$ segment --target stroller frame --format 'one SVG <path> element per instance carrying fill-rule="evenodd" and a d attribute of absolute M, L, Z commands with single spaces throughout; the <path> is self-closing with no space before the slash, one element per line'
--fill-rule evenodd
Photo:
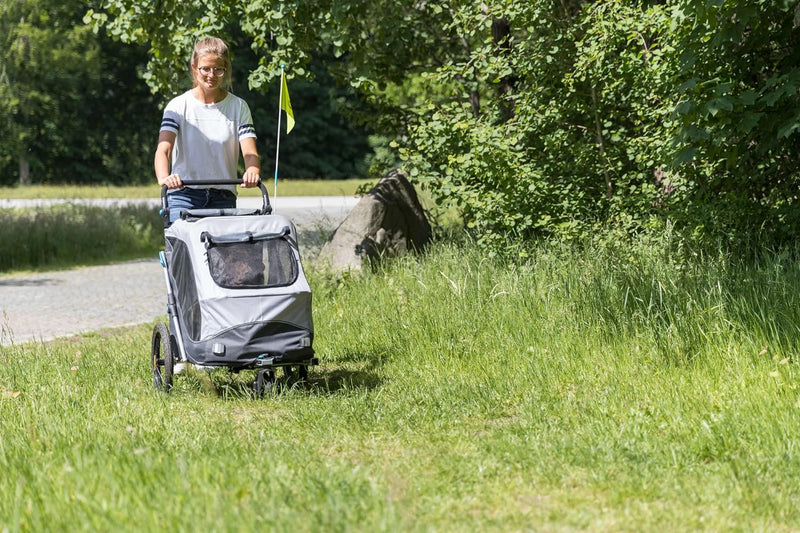
<path fill-rule="evenodd" d="M 165 233 L 165 250 L 159 253 L 167 290 L 168 323 L 158 322 L 153 329 L 151 348 L 151 364 L 155 389 L 170 392 L 176 375 L 189 365 L 202 369 L 224 367 L 235 374 L 243 370 L 257 370 L 252 389 L 258 396 L 272 389 L 276 381 L 276 369 L 281 368 L 290 383 L 308 380 L 308 367 L 319 364 L 312 347 L 311 292 L 303 272 L 294 224 L 285 217 L 273 214 L 266 188 L 259 182 L 263 206 L 259 209 L 200 209 L 183 211 L 179 220 L 170 223 L 167 187 L 162 186 L 160 211 Z M 184 185 L 242 185 L 242 180 L 185 180 Z"/>

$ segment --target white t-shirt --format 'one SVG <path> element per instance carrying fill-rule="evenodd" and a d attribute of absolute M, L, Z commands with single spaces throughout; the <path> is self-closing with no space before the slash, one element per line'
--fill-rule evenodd
<path fill-rule="evenodd" d="M 190 90 L 171 100 L 166 107 L 163 116 L 160 131 L 170 131 L 177 135 L 172 154 L 172 173 L 178 174 L 183 180 L 203 180 L 238 179 L 237 170 L 240 150 L 239 141 L 246 138 L 256 138 L 250 109 L 244 100 L 230 93 L 220 102 L 209 104 L 202 103 L 192 95 Z M 236 192 L 236 186 L 214 186 L 214 188 L 227 189 Z"/>

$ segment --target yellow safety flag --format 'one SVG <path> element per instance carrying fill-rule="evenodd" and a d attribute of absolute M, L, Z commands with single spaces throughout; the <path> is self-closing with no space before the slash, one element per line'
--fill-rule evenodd
<path fill-rule="evenodd" d="M 286 132 L 287 134 L 293 129 L 295 122 L 294 116 L 289 95 L 287 82 L 284 71 L 282 70 L 281 104 L 281 109 L 285 111 L 287 119 L 286 124 Z"/>

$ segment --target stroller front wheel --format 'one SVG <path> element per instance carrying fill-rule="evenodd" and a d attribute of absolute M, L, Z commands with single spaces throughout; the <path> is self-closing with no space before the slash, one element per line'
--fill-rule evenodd
<path fill-rule="evenodd" d="M 154 385 L 157 390 L 170 391 L 172 387 L 175 360 L 174 357 L 173 346 L 167 325 L 162 322 L 158 322 L 154 328 L 152 338 L 151 363 L 153 374 Z"/>
<path fill-rule="evenodd" d="M 275 384 L 275 379 L 276 379 L 274 370 L 268 369 L 262 369 L 257 372 L 255 380 L 253 384 L 253 391 L 256 397 L 262 397 L 266 394 L 270 393 L 273 389 Z"/>

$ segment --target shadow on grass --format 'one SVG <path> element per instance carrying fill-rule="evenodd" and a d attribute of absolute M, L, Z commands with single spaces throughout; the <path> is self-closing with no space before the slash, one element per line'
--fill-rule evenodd
<path fill-rule="evenodd" d="M 363 354 L 352 354 L 345 358 L 349 361 L 357 361 L 362 364 L 328 365 L 323 364 L 309 368 L 308 379 L 299 382 L 295 373 L 288 374 L 283 368 L 276 369 L 274 384 L 264 397 L 298 393 L 323 397 L 359 391 L 361 392 L 374 390 L 385 382 L 379 369 L 383 362 L 382 358 Z M 233 373 L 221 368 L 209 371 L 191 369 L 176 377 L 174 392 L 180 394 L 180 389 L 200 389 L 206 394 L 232 400 L 246 398 L 258 398 L 253 389 L 258 371 L 249 369 Z"/>
<path fill-rule="evenodd" d="M 383 384 L 384 380 L 381 375 L 375 372 L 362 370 L 351 370 L 342 368 L 338 368 L 320 375 L 311 375 L 309 378 L 309 390 L 313 393 L 328 395 L 338 394 L 342 392 L 359 390 L 364 391 L 374 390 Z"/>
<path fill-rule="evenodd" d="M 375 389 L 384 383 L 383 373 L 381 369 L 385 363 L 388 350 L 382 349 L 373 353 L 351 352 L 336 355 L 336 363 L 324 364 L 320 366 L 318 372 L 309 371 L 309 384 L 318 388 L 319 393 L 326 394 L 337 394 L 343 391 L 352 391 L 356 390 L 367 391 Z"/>

